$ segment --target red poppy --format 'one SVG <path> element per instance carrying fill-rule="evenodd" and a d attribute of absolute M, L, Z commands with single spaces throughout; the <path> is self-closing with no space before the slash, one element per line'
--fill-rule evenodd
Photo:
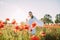
<path fill-rule="evenodd" d="M 2 22 L 2 24 L 5 24 L 5 22 Z"/>
<path fill-rule="evenodd" d="M 41 31 L 40 34 L 43 38 L 44 37 L 46 36 L 46 33 L 43 31 Z"/>
<path fill-rule="evenodd" d="M 14 20 L 13 19 L 12 24 L 16 24 L 16 20 Z"/>
<path fill-rule="evenodd" d="M 18 30 L 20 29 L 19 26 L 15 26 L 15 29 Z"/>
<path fill-rule="evenodd" d="M 37 25 L 36 24 L 34 21 L 32 24 L 32 28 L 33 28 Z"/>
<path fill-rule="evenodd" d="M 0 28 L 4 28 L 4 24 L 1 20 L 0 24 Z"/>
<path fill-rule="evenodd" d="M 29 29 L 29 25 L 27 23 L 25 26 L 25 29 L 29 30 L 27 29 Z"/>
<path fill-rule="evenodd" d="M 34 35 L 32 35 L 31 38 L 31 40 L 39 40 L 39 37 L 38 37 Z"/>
<path fill-rule="evenodd" d="M 4 28 L 4 25 L 2 24 L 0 24 L 0 28 Z"/>
<path fill-rule="evenodd" d="M 8 21 L 11 19 L 7 18 L 5 19 Z"/>

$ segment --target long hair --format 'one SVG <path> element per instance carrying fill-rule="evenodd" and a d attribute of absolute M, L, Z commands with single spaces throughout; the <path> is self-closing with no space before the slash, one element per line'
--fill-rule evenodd
<path fill-rule="evenodd" d="M 32 20 L 34 16 L 32 14 L 31 18 Z"/>

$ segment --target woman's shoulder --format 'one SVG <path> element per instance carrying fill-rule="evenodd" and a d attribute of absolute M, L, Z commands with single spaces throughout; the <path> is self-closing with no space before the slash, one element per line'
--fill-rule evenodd
<path fill-rule="evenodd" d="M 33 16 L 34 19 L 37 19 L 35 18 L 37 17 Z"/>

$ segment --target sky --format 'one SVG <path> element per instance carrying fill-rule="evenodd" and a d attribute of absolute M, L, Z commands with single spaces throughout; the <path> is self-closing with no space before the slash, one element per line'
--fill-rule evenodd
<path fill-rule="evenodd" d="M 32 11 L 33 15 L 38 19 L 42 18 L 45 14 L 50 14 L 51 15 L 53 20 L 55 20 L 56 13 L 57 14 L 59 14 L 60 12 L 60 0 L 0 0 L 0 20 L 5 20 L 6 18 L 10 18 L 12 21 L 12 19 L 16 19 L 18 21 L 16 22 L 26 21 L 26 17 L 28 20 L 28 12 L 31 11 Z"/>

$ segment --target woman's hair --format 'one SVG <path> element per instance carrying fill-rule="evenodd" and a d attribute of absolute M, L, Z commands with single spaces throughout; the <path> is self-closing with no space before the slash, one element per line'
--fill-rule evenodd
<path fill-rule="evenodd" d="M 32 14 L 31 18 L 32 20 L 34 16 Z"/>
<path fill-rule="evenodd" d="M 32 13 L 30 10 L 29 13 Z"/>
<path fill-rule="evenodd" d="M 28 12 L 31 14 L 32 14 L 31 19 L 34 17 L 31 11 Z"/>

